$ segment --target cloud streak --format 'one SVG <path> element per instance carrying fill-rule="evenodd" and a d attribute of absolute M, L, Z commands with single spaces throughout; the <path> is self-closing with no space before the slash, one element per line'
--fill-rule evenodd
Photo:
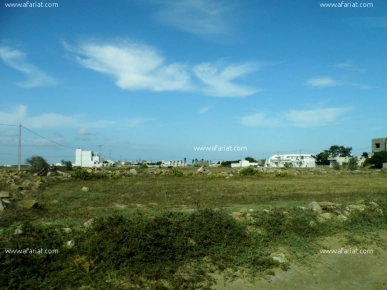
<path fill-rule="evenodd" d="M 56 85 L 57 81 L 53 78 L 49 76 L 45 73 L 35 66 L 26 61 L 26 54 L 18 50 L 12 49 L 8 47 L 4 46 L 0 46 L 0 57 L 6 64 L 12 68 L 25 74 L 27 78 L 27 81 L 16 83 L 21 87 L 26 88 L 30 88 L 46 86 Z"/>
<path fill-rule="evenodd" d="M 307 80 L 306 84 L 315 87 L 331 87 L 342 86 L 343 84 L 343 83 L 334 79 L 330 77 L 319 77 L 317 78 L 311 78 Z"/>
<path fill-rule="evenodd" d="M 316 127 L 329 125 L 333 124 L 340 119 L 343 115 L 353 109 L 350 108 L 340 107 L 342 108 L 329 108 L 306 110 L 290 110 L 280 115 L 276 115 L 272 117 L 267 113 L 257 113 L 253 115 L 245 116 L 239 119 L 240 124 L 251 127 L 273 127 L 280 126 L 309 127 Z"/>
<path fill-rule="evenodd" d="M 156 92 L 168 91 L 183 92 L 199 92 L 205 95 L 217 97 L 246 97 L 262 90 L 255 88 L 235 83 L 235 79 L 243 77 L 259 69 L 254 63 L 227 64 L 221 65 L 219 62 L 215 63 L 208 62 L 190 66 L 180 63 L 167 63 L 160 53 L 150 46 L 134 43 L 122 43 L 118 45 L 89 43 L 81 45 L 80 47 L 73 47 L 64 43 L 65 48 L 75 54 L 76 61 L 85 68 L 104 74 L 111 76 L 116 80 L 116 85 L 121 88 L 129 91 L 142 90 L 146 90 Z"/>
<path fill-rule="evenodd" d="M 155 18 L 162 23 L 196 35 L 222 35 L 227 34 L 229 30 L 230 14 L 230 9 L 222 3 L 212 0 L 182 0 L 178 1 L 157 1 L 156 3 L 161 5 L 161 9 L 155 14 Z"/>

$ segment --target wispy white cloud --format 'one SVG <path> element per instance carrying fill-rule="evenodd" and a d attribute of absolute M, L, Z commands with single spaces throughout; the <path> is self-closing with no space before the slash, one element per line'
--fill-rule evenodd
<path fill-rule="evenodd" d="M 327 125 L 331 125 L 340 119 L 346 113 L 353 109 L 342 107 L 335 108 L 328 108 L 305 110 L 290 110 L 284 113 L 271 116 L 267 113 L 258 113 L 240 118 L 240 123 L 243 125 L 253 127 L 269 127 L 284 126 L 307 127 L 315 127 Z"/>
<path fill-rule="evenodd" d="M 337 68 L 349 71 L 357 72 L 362 73 L 366 71 L 365 69 L 360 68 L 352 63 L 351 61 L 346 61 L 346 62 L 334 64 L 333 66 Z"/>
<path fill-rule="evenodd" d="M 135 119 L 128 120 L 124 122 L 123 123 L 124 126 L 131 127 L 140 127 L 144 125 L 144 124 L 153 120 L 152 118 L 133 118 Z"/>
<path fill-rule="evenodd" d="M 207 111 L 211 109 L 211 107 L 209 106 L 204 106 L 206 107 L 202 107 L 199 111 L 199 114 L 203 114 L 207 112 Z"/>
<path fill-rule="evenodd" d="M 78 133 L 79 136 L 92 136 L 97 135 L 97 133 L 91 132 L 86 128 L 82 128 Z"/>
<path fill-rule="evenodd" d="M 180 0 L 178 1 L 158 1 L 154 3 L 161 5 L 161 9 L 155 14 L 156 19 L 163 23 L 194 34 L 201 35 L 220 35 L 228 33 L 232 15 L 230 7 L 227 7 L 224 1 L 206 0 Z"/>
<path fill-rule="evenodd" d="M 122 43 L 118 45 L 89 43 L 76 48 L 64 43 L 66 49 L 76 54 L 76 60 L 84 67 L 105 74 L 112 76 L 116 79 L 116 85 L 123 89 L 130 90 L 148 90 L 157 92 L 162 91 L 193 91 L 200 92 L 208 96 L 223 97 L 245 97 L 261 91 L 259 89 L 234 83 L 235 78 L 240 78 L 254 71 L 258 70 L 258 66 L 252 63 L 230 64 L 221 65 L 220 63 L 203 63 L 192 66 L 188 66 L 180 63 L 174 63 L 168 64 L 165 60 L 154 48 L 140 44 L 130 43 Z M 196 79 L 191 78 L 194 75 Z"/>
<path fill-rule="evenodd" d="M 27 78 L 27 81 L 16 83 L 20 86 L 24 88 L 32 88 L 37 87 L 48 86 L 57 84 L 57 81 L 53 78 L 49 76 L 41 70 L 35 66 L 26 61 L 26 54 L 18 50 L 12 49 L 8 47 L 4 46 L 0 46 L 0 57 L 8 66 L 25 74 Z"/>
<path fill-rule="evenodd" d="M 82 127 L 99 128 L 115 125 L 118 123 L 115 121 L 97 120 L 94 121 L 90 120 L 85 120 L 85 117 L 82 115 L 64 115 L 56 113 L 45 113 L 33 116 L 29 115 L 27 106 L 23 105 L 20 105 L 14 108 L 13 108 L 7 112 L 0 112 L 0 123 L 7 124 L 15 125 L 20 124 L 31 129 L 36 128 L 61 128 Z M 81 129 L 80 133 L 83 131 Z"/>
<path fill-rule="evenodd" d="M 155 91 L 185 91 L 191 89 L 190 81 L 190 77 L 184 65 L 176 63 L 166 64 L 164 58 L 152 47 L 134 43 L 128 44 L 114 45 L 92 44 L 94 43 L 85 44 L 78 48 L 74 48 L 65 43 L 65 47 L 69 50 L 77 54 L 76 59 L 80 64 L 86 68 L 102 73 L 110 75 L 117 79 L 116 83 L 120 88 L 130 90 L 142 90 L 140 89 Z"/>
<path fill-rule="evenodd" d="M 255 113 L 257 114 L 245 116 L 241 118 L 240 119 L 240 123 L 243 125 L 251 127 L 273 127 L 281 125 L 281 121 L 277 118 L 268 117 L 268 113 Z"/>
<path fill-rule="evenodd" d="M 342 82 L 334 79 L 330 77 L 320 77 L 316 78 L 311 78 L 307 80 L 306 84 L 311 86 L 318 87 L 329 87 L 342 86 L 343 84 Z"/>
<path fill-rule="evenodd" d="M 285 118 L 295 126 L 300 127 L 313 127 L 327 125 L 331 124 L 335 122 L 347 112 L 351 110 L 351 108 L 341 107 L 343 108 L 337 107 L 339 108 L 326 108 L 322 109 L 302 110 L 291 110 L 285 114 Z"/>
<path fill-rule="evenodd" d="M 247 86 L 236 84 L 232 81 L 236 78 L 241 77 L 257 69 L 256 65 L 248 63 L 244 64 L 234 65 L 229 65 L 223 68 L 218 64 L 208 63 L 201 63 L 203 64 L 196 65 L 193 69 L 194 74 L 199 80 L 205 84 L 205 87 L 200 90 L 206 95 L 218 97 L 244 97 L 263 91 L 259 89 Z"/>

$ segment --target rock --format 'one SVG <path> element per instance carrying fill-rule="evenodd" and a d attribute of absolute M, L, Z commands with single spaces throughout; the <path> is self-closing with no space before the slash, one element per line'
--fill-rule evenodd
<path fill-rule="evenodd" d="M 158 206 L 158 204 L 156 203 L 148 203 L 149 205 L 154 206 Z"/>
<path fill-rule="evenodd" d="M 355 210 L 364 211 L 366 207 L 364 204 L 356 204 L 354 205 L 348 205 L 346 208 L 347 211 L 353 211 Z"/>
<path fill-rule="evenodd" d="M 325 201 L 323 202 L 318 202 L 319 206 L 320 205 L 323 210 L 328 210 L 335 209 L 339 206 L 341 205 L 330 202 L 326 201 Z"/>
<path fill-rule="evenodd" d="M 239 212 L 244 214 L 247 213 L 248 209 L 247 211 L 247 208 L 242 208 Z"/>
<path fill-rule="evenodd" d="M 312 209 L 310 210 L 314 211 L 318 213 L 322 213 L 322 209 L 318 202 L 312 201 L 314 202 L 309 203 L 308 205 L 308 209 Z"/>
<path fill-rule="evenodd" d="M 14 234 L 15 235 L 19 235 L 23 233 L 23 230 L 19 227 L 15 229 Z"/>
<path fill-rule="evenodd" d="M 314 221 L 310 221 L 309 226 L 314 227 L 316 224 Z"/>
<path fill-rule="evenodd" d="M 348 220 L 348 217 L 342 214 L 341 214 L 337 217 L 338 219 L 338 220 L 343 222 Z"/>
<path fill-rule="evenodd" d="M 91 191 L 90 190 L 88 187 L 84 187 L 83 186 L 82 191 L 87 192 Z"/>
<path fill-rule="evenodd" d="M 67 233 L 68 234 L 72 232 L 72 229 L 70 228 L 62 228 L 63 232 Z"/>
<path fill-rule="evenodd" d="M 6 198 L 10 197 L 10 193 L 6 191 L 1 191 L 0 194 L 0 198 Z"/>
<path fill-rule="evenodd" d="M 10 202 L 10 200 L 2 198 L 1 201 L 4 203 L 9 204 Z"/>
<path fill-rule="evenodd" d="M 377 203 L 372 201 L 372 202 L 369 203 L 369 206 L 372 208 L 378 208 L 379 206 Z"/>
<path fill-rule="evenodd" d="M 268 213 L 271 212 L 267 209 L 263 209 L 264 214 L 265 213 Z"/>
<path fill-rule="evenodd" d="M 254 212 L 254 210 L 252 209 L 247 210 L 250 212 Z"/>
<path fill-rule="evenodd" d="M 133 169 L 130 169 L 128 173 L 130 174 L 128 175 L 134 175 L 132 176 L 138 175 L 138 171 L 137 173 L 136 169 L 132 168 Z"/>
<path fill-rule="evenodd" d="M 16 206 L 19 208 L 28 209 L 35 208 L 39 205 L 38 204 L 36 200 L 21 200 L 16 203 Z"/>
<path fill-rule="evenodd" d="M 65 243 L 65 247 L 70 248 L 74 247 L 75 245 L 75 241 L 74 240 L 70 240 Z"/>
<path fill-rule="evenodd" d="M 94 219 L 91 219 L 87 221 L 83 224 L 85 228 L 92 228 L 94 223 Z"/>
<path fill-rule="evenodd" d="M 318 216 L 320 217 L 327 220 L 332 218 L 336 217 L 336 215 L 332 213 L 322 213 Z"/>
<path fill-rule="evenodd" d="M 273 260 L 279 262 L 281 264 L 286 263 L 286 259 L 284 254 L 282 253 L 272 253 L 270 256 Z"/>
<path fill-rule="evenodd" d="M 59 203 L 59 201 L 55 199 L 55 200 L 50 201 L 49 204 L 50 205 L 54 205 Z"/>

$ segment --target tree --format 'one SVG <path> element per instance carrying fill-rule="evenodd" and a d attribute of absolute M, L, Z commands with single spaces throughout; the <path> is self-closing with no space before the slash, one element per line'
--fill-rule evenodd
<path fill-rule="evenodd" d="M 49 166 L 49 165 L 45 159 L 43 157 L 39 156 L 33 156 L 31 157 L 26 159 L 26 164 L 31 166 L 31 168 L 33 171 L 37 171 L 41 170 L 41 169 Z"/>
<path fill-rule="evenodd" d="M 369 156 L 367 152 L 363 152 L 361 156 L 362 157 L 367 158 L 365 159 L 369 158 Z"/>
<path fill-rule="evenodd" d="M 67 161 L 63 160 L 62 159 L 61 164 L 67 168 L 65 169 L 71 171 L 72 169 L 72 163 L 71 161 Z"/>
<path fill-rule="evenodd" d="M 325 150 L 316 155 L 316 163 L 319 165 L 329 165 L 330 163 L 331 162 L 327 159 L 330 157 L 338 157 L 336 156 L 343 157 L 349 157 L 353 155 L 351 155 L 352 147 L 347 147 L 335 145 L 333 145 L 327 150 Z"/>
<path fill-rule="evenodd" d="M 250 162 L 257 162 L 254 158 L 250 157 L 245 157 L 245 161 L 246 160 Z"/>
<path fill-rule="evenodd" d="M 374 167 L 378 169 L 380 169 L 383 167 L 383 163 L 387 163 L 387 151 L 382 151 L 380 152 L 374 153 L 374 154 L 369 160 L 370 164 L 374 164 Z"/>

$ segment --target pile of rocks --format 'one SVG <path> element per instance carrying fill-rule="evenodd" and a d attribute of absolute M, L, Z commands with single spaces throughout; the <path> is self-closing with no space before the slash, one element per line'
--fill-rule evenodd
<path fill-rule="evenodd" d="M 351 214 L 355 213 L 357 211 L 363 211 L 368 208 L 375 211 L 380 215 L 384 215 L 383 210 L 379 208 L 379 205 L 373 201 L 366 204 L 364 200 L 359 200 L 354 204 L 350 204 L 346 206 L 343 205 L 325 201 L 319 202 L 314 201 L 308 204 L 308 209 L 309 209 L 319 214 L 317 220 L 320 224 L 330 219 L 336 219 L 340 221 L 345 221 L 349 219 Z M 315 224 L 312 220 L 311 224 L 312 226 Z"/>
<path fill-rule="evenodd" d="M 11 203 L 14 203 L 16 208 L 32 208 L 38 206 L 37 201 L 33 199 L 29 199 L 31 192 L 35 192 L 39 190 L 44 184 L 50 180 L 67 180 L 70 176 L 69 174 L 62 172 L 58 171 L 52 172 L 50 171 L 46 172 L 46 177 L 40 176 L 31 173 L 27 171 L 0 171 L 0 212 L 4 211 Z"/>

